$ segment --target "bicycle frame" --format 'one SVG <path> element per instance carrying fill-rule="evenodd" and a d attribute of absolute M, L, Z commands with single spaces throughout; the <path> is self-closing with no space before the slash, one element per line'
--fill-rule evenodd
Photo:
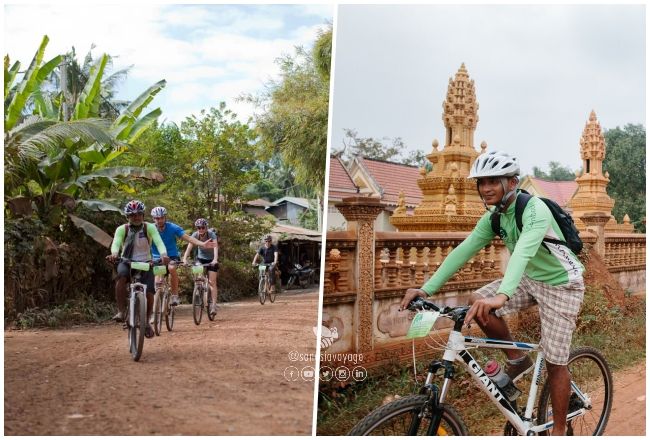
<path fill-rule="evenodd" d="M 447 346 L 443 358 L 447 366 L 457 361 L 461 362 L 464 368 L 505 417 L 513 425 L 520 435 L 533 435 L 547 430 L 553 427 L 553 421 L 542 425 L 534 425 L 532 419 L 535 401 L 541 380 L 542 366 L 544 358 L 543 354 L 539 349 L 539 345 L 521 342 L 506 341 L 494 339 L 465 336 L 459 331 L 455 329 L 450 332 Z M 501 394 L 497 386 L 487 375 L 468 350 L 475 348 L 515 349 L 530 352 L 536 351 L 537 355 L 534 366 L 533 375 L 523 418 L 516 411 L 505 396 Z M 453 369 L 447 368 L 439 399 L 440 404 L 444 403 L 450 386 Z M 581 392 L 575 383 L 571 380 L 571 389 L 583 402 L 586 408 L 591 408 L 591 402 L 588 396 Z M 430 390 L 435 370 L 443 366 L 434 362 L 429 370 L 424 387 Z M 588 410 L 582 408 L 566 415 L 568 421 L 582 415 Z"/>

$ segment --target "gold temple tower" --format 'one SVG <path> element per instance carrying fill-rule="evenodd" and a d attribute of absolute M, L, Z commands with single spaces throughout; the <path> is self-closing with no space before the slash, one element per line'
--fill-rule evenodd
<path fill-rule="evenodd" d="M 587 225 L 579 218 L 588 213 L 601 213 L 610 218 L 605 225 L 605 230 L 609 232 L 633 232 L 633 226 L 629 223 L 629 218 L 626 214 L 624 224 L 619 225 L 611 214 L 614 203 L 605 190 L 610 180 L 608 172 L 603 173 L 603 163 L 606 153 L 605 141 L 601 128 L 594 111 L 592 110 L 580 140 L 580 151 L 583 164 L 582 174 L 576 178 L 578 189 L 566 206 L 572 210 L 572 216 L 579 230 L 587 230 Z"/>
<path fill-rule="evenodd" d="M 421 177 L 416 181 L 423 194 L 422 202 L 414 211 L 413 215 L 407 215 L 406 210 L 397 209 L 390 218 L 390 223 L 400 231 L 471 231 L 486 209 L 478 194 L 475 180 L 467 178 L 471 166 L 480 153 L 474 149 L 474 133 L 478 120 L 477 110 L 479 106 L 476 100 L 474 81 L 469 79 L 468 73 L 463 62 L 454 79 L 450 78 L 446 98 L 443 104 L 443 119 L 446 130 L 445 144 L 442 150 L 438 151 L 438 140 L 432 142 L 433 150 L 427 157 L 433 168 L 429 173 L 423 168 L 419 169 Z M 484 141 L 481 145 L 481 153 L 486 151 L 487 146 Z"/>

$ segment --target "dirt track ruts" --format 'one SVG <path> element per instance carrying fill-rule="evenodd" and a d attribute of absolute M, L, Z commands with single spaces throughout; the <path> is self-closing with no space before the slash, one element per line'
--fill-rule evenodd
<path fill-rule="evenodd" d="M 128 351 L 126 331 L 116 324 L 109 323 L 63 330 L 5 331 L 5 394 L 4 407 L 5 435 L 296 435 L 311 435 L 314 382 L 301 379 L 291 382 L 285 379 L 283 370 L 292 365 L 301 370 L 315 361 L 289 361 L 289 352 L 315 354 L 316 338 L 312 330 L 317 320 L 318 295 L 316 289 L 307 292 L 283 294 L 272 304 L 260 305 L 256 299 L 222 305 L 214 322 L 209 322 L 204 314 L 200 327 L 193 324 L 190 305 L 180 306 L 173 332 L 169 333 L 164 327 L 161 336 L 145 340 L 144 352 L 139 362 L 133 362 Z"/>

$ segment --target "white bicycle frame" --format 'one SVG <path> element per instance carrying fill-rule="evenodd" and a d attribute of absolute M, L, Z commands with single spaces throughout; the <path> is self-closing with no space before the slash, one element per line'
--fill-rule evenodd
<path fill-rule="evenodd" d="M 447 347 L 444 353 L 443 359 L 452 362 L 460 361 L 466 370 L 483 391 L 521 435 L 533 435 L 547 430 L 553 427 L 553 421 L 540 425 L 534 425 L 532 419 L 533 411 L 539 385 L 541 380 L 542 366 L 544 357 L 537 344 L 464 336 L 460 331 L 452 330 L 449 336 Z M 468 350 L 474 348 L 484 348 L 515 349 L 530 352 L 537 351 L 536 359 L 524 417 L 522 419 L 505 396 L 501 393 L 496 385 L 487 375 L 478 363 L 471 355 Z M 589 397 L 580 391 L 576 384 L 571 380 L 571 388 L 583 402 L 586 407 L 567 414 L 567 422 L 586 413 L 587 409 L 591 407 L 591 401 Z M 446 395 L 451 384 L 449 378 L 445 378 L 440 394 L 440 403 L 444 403 Z M 433 374 L 429 373 L 426 379 L 425 386 L 431 385 L 433 378 Z"/>

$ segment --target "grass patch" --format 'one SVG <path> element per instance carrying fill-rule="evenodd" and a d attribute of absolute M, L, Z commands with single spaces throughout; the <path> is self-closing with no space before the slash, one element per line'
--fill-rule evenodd
<path fill-rule="evenodd" d="M 593 346 L 603 353 L 613 371 L 635 364 L 645 359 L 645 298 L 628 297 L 623 306 L 611 306 L 600 290 L 587 287 L 585 298 L 573 340 L 573 346 Z M 317 433 L 321 435 L 344 435 L 362 418 L 395 395 L 402 397 L 417 392 L 426 372 L 427 363 L 417 363 L 417 384 L 413 374 L 413 366 L 407 367 L 394 365 L 384 370 L 380 376 L 369 377 L 366 381 L 341 389 L 334 389 L 325 384 L 320 387 Z M 492 435 L 502 432 L 506 420 L 477 387 L 467 373 L 459 368 L 454 382 L 450 390 L 448 401 L 460 412 L 472 435 Z M 512 332 L 515 339 L 525 341 L 538 341 L 540 337 L 540 326 L 537 310 L 520 313 L 518 329 Z M 505 357 L 499 350 L 485 350 L 473 350 L 472 355 L 482 364 L 492 357 L 504 363 Z M 527 390 L 530 384 L 528 380 L 521 380 L 520 389 Z M 526 395 L 518 398 L 518 403 L 525 405 Z"/>
<path fill-rule="evenodd" d="M 55 306 L 47 309 L 39 308 L 31 308 L 22 313 L 18 314 L 13 326 L 20 329 L 41 328 L 60 328 L 78 324 L 103 322 L 111 318 L 115 311 L 115 305 L 111 303 L 96 300 L 91 297 L 83 297 L 83 298 L 72 300 L 62 305 Z"/>

